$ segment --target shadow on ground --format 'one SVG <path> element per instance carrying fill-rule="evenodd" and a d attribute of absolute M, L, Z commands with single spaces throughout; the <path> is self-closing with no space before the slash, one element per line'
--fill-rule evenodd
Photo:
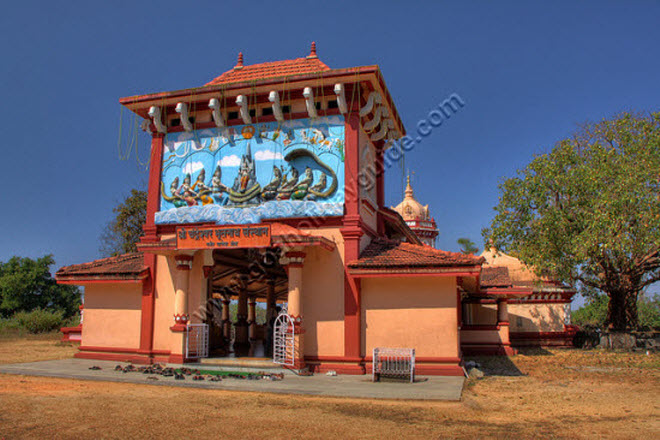
<path fill-rule="evenodd" d="M 518 368 L 510 356 L 465 356 L 464 360 L 467 367 L 472 362 L 476 362 L 478 368 L 483 372 L 485 376 L 508 376 L 512 377 L 521 376 L 526 376 Z M 552 352 L 540 347 L 531 347 L 529 348 L 521 348 L 518 353 L 529 356 L 552 356 Z"/>

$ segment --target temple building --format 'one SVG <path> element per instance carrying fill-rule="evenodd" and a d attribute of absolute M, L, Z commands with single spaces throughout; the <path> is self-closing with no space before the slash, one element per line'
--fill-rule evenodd
<path fill-rule="evenodd" d="M 408 175 L 404 198 L 402 202 L 392 209 L 400 215 L 412 231 L 415 233 L 422 243 L 435 248 L 435 240 L 439 233 L 434 218 L 430 217 L 429 206 L 423 205 L 416 200 L 414 196 L 413 189 L 410 182 L 410 177 Z"/>
<path fill-rule="evenodd" d="M 235 66 L 199 87 L 121 98 L 120 103 L 138 117 L 151 135 L 150 164 L 146 221 L 138 252 L 60 268 L 56 275 L 57 282 L 85 286 L 84 321 L 77 357 L 142 363 L 163 362 L 178 363 L 243 358 L 269 359 L 288 368 L 315 372 L 333 370 L 341 374 L 363 374 L 371 370 L 373 348 L 402 347 L 415 349 L 417 374 L 462 375 L 463 346 L 473 351 L 510 353 L 508 302 L 526 298 L 537 287 L 531 286 L 523 292 L 511 277 L 484 284 L 488 258 L 433 249 L 437 228 L 427 209 L 415 201 L 410 184 L 403 203 L 395 211 L 384 205 L 384 157 L 399 148 L 406 131 L 378 66 L 331 69 L 318 58 L 314 43 L 308 56 L 289 60 L 247 65 L 241 53 Z M 266 319 L 258 318 L 258 309 L 265 309 Z"/>

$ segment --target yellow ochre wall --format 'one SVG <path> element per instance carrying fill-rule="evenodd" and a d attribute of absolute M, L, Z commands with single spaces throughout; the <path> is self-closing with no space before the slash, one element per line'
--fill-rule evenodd
<path fill-rule="evenodd" d="M 142 283 L 102 283 L 102 284 L 85 285 L 85 298 L 84 321 L 81 346 L 90 347 L 109 347 L 138 349 L 140 341 L 141 309 Z"/>
<path fill-rule="evenodd" d="M 323 236 L 336 243 L 336 247 L 332 252 L 316 246 L 305 248 L 306 257 L 303 268 L 303 282 L 301 299 L 303 307 L 303 325 L 305 329 L 304 344 L 304 355 L 313 356 L 344 356 L 344 287 L 343 238 L 338 228 L 319 228 L 307 231 L 318 236 Z"/>
<path fill-rule="evenodd" d="M 417 357 L 457 357 L 459 352 L 459 343 L 456 306 L 456 277 L 451 277 L 390 277 L 386 278 L 366 278 L 362 280 L 362 355 L 370 356 L 374 347 L 415 348 Z"/>

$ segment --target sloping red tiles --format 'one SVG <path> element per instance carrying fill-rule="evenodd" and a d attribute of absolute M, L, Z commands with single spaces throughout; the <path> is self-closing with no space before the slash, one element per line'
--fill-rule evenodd
<path fill-rule="evenodd" d="M 473 266 L 482 264 L 485 260 L 481 257 L 439 250 L 431 247 L 383 239 L 375 239 L 362 251 L 359 260 L 347 263 L 350 268 L 377 268 L 400 267 L 440 267 Z"/>
<path fill-rule="evenodd" d="M 329 67 L 317 58 L 295 58 L 297 59 L 262 63 L 244 66 L 239 69 L 232 69 L 222 74 L 206 84 L 206 86 L 238 82 L 253 81 L 269 78 L 273 78 L 320 72 L 331 70 Z"/>

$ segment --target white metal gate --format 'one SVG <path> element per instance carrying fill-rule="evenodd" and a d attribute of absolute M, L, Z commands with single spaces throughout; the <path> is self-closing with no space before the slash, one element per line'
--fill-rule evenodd
<path fill-rule="evenodd" d="M 206 324 L 188 324 L 187 328 L 186 343 L 186 359 L 193 359 L 204 358 L 208 357 L 209 349 L 209 326 Z"/>
<path fill-rule="evenodd" d="M 282 313 L 275 319 L 274 325 L 273 346 L 273 362 L 281 365 L 294 366 L 295 356 L 295 343 L 294 332 L 295 326 L 294 322 L 288 314 Z"/>
<path fill-rule="evenodd" d="M 408 379 L 409 377 L 410 382 L 414 382 L 415 370 L 415 349 L 405 348 L 388 348 L 378 347 L 373 349 L 373 360 L 372 381 L 378 381 L 381 375 Z"/>

